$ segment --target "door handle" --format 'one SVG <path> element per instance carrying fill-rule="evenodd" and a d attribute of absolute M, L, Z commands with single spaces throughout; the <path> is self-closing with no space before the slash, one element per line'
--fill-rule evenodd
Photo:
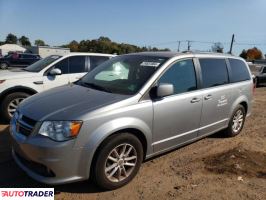
<path fill-rule="evenodd" d="M 191 103 L 196 103 L 200 101 L 202 99 L 198 98 L 193 98 L 191 101 Z"/>
<path fill-rule="evenodd" d="M 208 95 L 203 98 L 206 100 L 208 100 L 212 98 L 212 95 Z"/>
<path fill-rule="evenodd" d="M 43 84 L 43 81 L 37 81 L 33 82 L 34 84 L 39 85 Z"/>

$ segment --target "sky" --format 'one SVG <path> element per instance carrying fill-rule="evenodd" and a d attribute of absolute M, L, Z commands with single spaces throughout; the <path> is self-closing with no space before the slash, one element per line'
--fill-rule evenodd
<path fill-rule="evenodd" d="M 0 0 L 0 41 L 5 40 L 7 33 L 13 33 L 19 37 L 23 35 L 28 36 L 33 44 L 35 39 L 41 39 L 51 46 L 56 46 L 68 43 L 73 40 L 96 39 L 101 36 L 105 36 L 116 42 L 122 42 L 142 46 L 154 46 L 160 48 L 169 48 L 175 52 L 178 47 L 178 41 L 182 41 L 180 46 L 180 50 L 187 50 L 187 40 L 191 40 L 191 50 L 210 50 L 213 42 L 222 42 L 225 52 L 229 50 L 231 38 L 233 33 L 235 34 L 235 44 L 233 47 L 233 52 L 238 55 L 242 50 L 256 46 L 266 53 L 266 0 L 157 0 L 50 0 Z"/>

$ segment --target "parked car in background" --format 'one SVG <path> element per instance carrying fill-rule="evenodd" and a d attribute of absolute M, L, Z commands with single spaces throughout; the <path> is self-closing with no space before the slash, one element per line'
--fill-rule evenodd
<path fill-rule="evenodd" d="M 259 67 L 257 72 L 254 73 L 256 85 L 258 87 L 262 85 L 266 84 L 266 66 L 262 66 L 260 67 Z"/>
<path fill-rule="evenodd" d="M 15 67 L 24 68 L 36 62 L 42 58 L 37 54 L 21 53 L 13 53 L 11 54 L 10 54 L 1 58 L 0 59 L 0 69 L 7 69 L 10 67 Z"/>
<path fill-rule="evenodd" d="M 19 103 L 29 96 L 43 91 L 49 89 L 59 86 L 74 82 L 81 78 L 88 72 L 93 69 L 100 64 L 115 56 L 109 54 L 87 53 L 71 53 L 64 56 L 60 56 L 56 55 L 50 56 L 38 61 L 31 65 L 23 69 L 15 69 L 0 71 L 0 112 L 2 116 L 5 120 L 9 120 L 14 113 Z"/>
<path fill-rule="evenodd" d="M 124 55 L 118 56 L 104 63 L 73 84 L 56 88 L 33 96 L 25 100 L 18 108 L 11 122 L 11 135 L 13 139 L 12 154 L 17 164 L 30 176 L 38 181 L 50 184 L 57 184 L 85 180 L 91 177 L 100 186 L 106 189 L 113 189 L 123 186 L 133 179 L 137 173 L 143 160 L 150 158 L 207 136 L 221 130 L 227 136 L 237 136 L 243 128 L 246 116 L 250 116 L 253 91 L 253 82 L 246 62 L 241 58 L 223 54 L 196 53 L 149 52 Z"/>

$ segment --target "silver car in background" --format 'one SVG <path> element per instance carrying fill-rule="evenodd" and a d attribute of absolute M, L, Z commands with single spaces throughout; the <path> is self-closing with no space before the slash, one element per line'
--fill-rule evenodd
<path fill-rule="evenodd" d="M 13 156 L 16 162 L 28 175 L 37 180 L 49 184 L 58 184 L 84 180 L 92 176 L 97 184 L 106 189 L 114 189 L 124 185 L 134 178 L 144 160 L 207 136 L 221 130 L 228 136 L 236 136 L 242 130 L 246 116 L 250 115 L 252 98 L 253 84 L 248 66 L 242 58 L 223 54 L 199 53 L 149 52 L 118 56 L 102 64 L 75 83 L 53 89 L 33 96 L 23 101 L 12 118 L 10 131 L 13 139 Z"/>

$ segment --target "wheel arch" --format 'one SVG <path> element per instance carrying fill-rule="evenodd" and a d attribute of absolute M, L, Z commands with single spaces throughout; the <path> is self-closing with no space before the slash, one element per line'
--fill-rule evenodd
<path fill-rule="evenodd" d="M 33 94 L 39 93 L 37 91 L 31 88 L 23 86 L 14 86 L 16 87 L 12 87 L 7 89 L 1 93 L 0 100 L 1 102 L 7 95 L 17 92 L 22 92 L 26 93 L 30 95 L 35 95 Z"/>
<path fill-rule="evenodd" d="M 129 133 L 135 136 L 139 139 L 142 144 L 143 148 L 143 159 L 144 161 L 147 154 L 148 143 L 147 139 L 145 135 L 140 129 L 136 128 L 123 128 L 119 130 L 117 130 L 109 134 L 98 144 L 96 149 L 93 153 L 93 155 L 90 163 L 89 174 L 91 175 L 93 172 L 94 165 L 98 154 L 99 153 L 101 144 L 105 141 L 110 137 L 116 135 L 116 134 Z"/>

